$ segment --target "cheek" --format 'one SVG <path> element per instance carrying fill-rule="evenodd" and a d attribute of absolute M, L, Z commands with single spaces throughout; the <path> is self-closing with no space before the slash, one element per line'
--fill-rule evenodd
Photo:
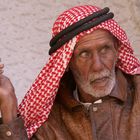
<path fill-rule="evenodd" d="M 70 67 L 70 68 L 72 71 L 72 72 L 75 76 L 76 77 L 80 77 L 80 79 L 86 80 L 88 78 L 88 74 L 90 69 L 89 70 L 90 67 L 88 63 L 90 62 L 84 62 L 80 60 L 71 60 Z"/>
<path fill-rule="evenodd" d="M 111 52 L 106 56 L 102 58 L 102 62 L 103 62 L 105 67 L 109 69 L 111 71 L 114 67 L 117 59 L 117 55 L 116 50 L 115 52 Z"/>

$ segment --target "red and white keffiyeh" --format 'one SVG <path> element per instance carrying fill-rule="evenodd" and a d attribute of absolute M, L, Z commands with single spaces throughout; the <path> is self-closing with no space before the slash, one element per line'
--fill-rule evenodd
<path fill-rule="evenodd" d="M 53 104 L 56 95 L 59 87 L 59 83 L 61 78 L 63 75 L 72 56 L 72 55 L 76 42 L 78 42 L 79 38 L 86 34 L 88 34 L 95 30 L 100 29 L 104 29 L 109 31 L 120 41 L 121 45 L 119 49 L 119 53 L 118 60 L 116 66 L 126 73 L 132 75 L 136 74 L 140 74 L 140 62 L 134 57 L 132 48 L 131 47 L 128 39 L 125 33 L 121 27 L 112 19 L 110 19 L 106 21 L 95 27 L 94 27 L 87 31 L 85 31 L 76 36 L 71 40 L 60 48 L 50 56 L 49 61 L 44 67 L 27 93 L 19 106 L 19 110 L 20 114 L 24 120 L 25 122 L 25 126 L 27 130 L 28 135 L 29 139 L 43 123 L 47 120 Z M 67 27 L 78 21 L 99 10 L 101 9 L 94 6 L 88 5 L 84 5 L 86 6 L 78 6 L 70 9 L 66 11 L 58 17 L 54 24 L 52 31 L 53 31 L 53 36 L 57 35 L 58 33 Z"/>

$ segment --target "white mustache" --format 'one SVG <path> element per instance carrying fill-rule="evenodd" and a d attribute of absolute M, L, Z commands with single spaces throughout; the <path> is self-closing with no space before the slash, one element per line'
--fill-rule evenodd
<path fill-rule="evenodd" d="M 90 74 L 88 78 L 90 82 L 94 82 L 96 80 L 101 79 L 107 77 L 109 78 L 111 76 L 111 72 L 108 70 L 104 70 L 104 71 L 96 73 L 94 73 Z"/>

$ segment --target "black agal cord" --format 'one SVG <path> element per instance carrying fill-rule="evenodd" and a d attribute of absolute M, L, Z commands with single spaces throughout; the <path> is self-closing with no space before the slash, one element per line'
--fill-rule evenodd
<path fill-rule="evenodd" d="M 107 13 L 109 12 L 109 8 L 107 7 L 103 9 L 94 13 L 83 19 L 82 19 L 79 21 L 73 24 L 65 29 L 59 33 L 53 38 L 51 39 L 50 44 L 51 47 L 49 51 L 49 55 L 50 55 L 63 45 L 71 39 L 78 34 L 91 28 L 96 26 L 105 21 L 114 17 L 114 14 L 110 12 L 111 13 Z"/>

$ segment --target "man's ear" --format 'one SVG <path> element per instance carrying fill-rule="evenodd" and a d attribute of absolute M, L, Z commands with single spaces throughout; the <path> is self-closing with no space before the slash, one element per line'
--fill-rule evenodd
<path fill-rule="evenodd" d="M 116 51 L 116 64 L 118 60 L 118 50 L 121 45 L 121 43 L 115 36 L 114 38 L 114 47 Z"/>
<path fill-rule="evenodd" d="M 116 50 L 117 52 L 121 44 L 121 42 L 117 39 L 115 37 L 114 42 L 114 46 Z"/>

